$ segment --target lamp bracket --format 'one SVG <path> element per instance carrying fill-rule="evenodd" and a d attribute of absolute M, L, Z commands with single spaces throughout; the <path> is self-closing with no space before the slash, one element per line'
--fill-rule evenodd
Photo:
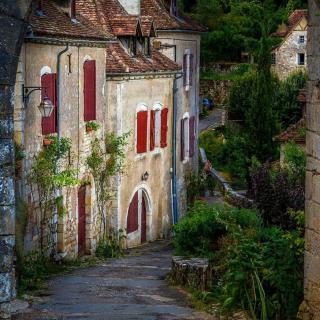
<path fill-rule="evenodd" d="M 29 97 L 34 91 L 38 91 L 47 88 L 45 87 L 29 87 L 22 85 L 23 101 L 25 105 L 27 105 L 29 98 Z"/>

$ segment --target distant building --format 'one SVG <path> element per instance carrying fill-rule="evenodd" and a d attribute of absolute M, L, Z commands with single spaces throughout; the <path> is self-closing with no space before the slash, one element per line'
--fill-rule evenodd
<path fill-rule="evenodd" d="M 295 10 L 290 16 L 288 20 L 288 24 L 283 24 L 279 26 L 277 31 L 272 35 L 274 36 L 283 38 L 282 42 L 277 47 L 272 50 L 272 68 L 279 77 L 281 79 L 285 79 L 292 71 L 299 70 L 305 70 L 307 65 L 307 57 L 306 52 L 307 36 L 308 10 Z"/>

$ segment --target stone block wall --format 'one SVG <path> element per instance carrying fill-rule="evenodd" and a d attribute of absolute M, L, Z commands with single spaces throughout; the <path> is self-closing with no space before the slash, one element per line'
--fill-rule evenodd
<path fill-rule="evenodd" d="M 209 98 L 213 100 L 214 101 L 214 105 L 219 107 L 225 105 L 227 101 L 232 83 L 232 81 L 228 80 L 200 80 L 200 95 L 201 99 L 205 98 Z"/>
<path fill-rule="evenodd" d="M 314 0 L 309 0 L 309 12 L 308 39 L 307 52 L 308 58 L 308 74 L 309 78 L 307 86 L 308 90 L 306 124 L 307 122 L 307 134 L 306 138 L 307 160 L 306 187 L 305 224 L 306 225 L 305 238 L 305 257 L 304 280 L 304 293 L 305 301 L 301 307 L 301 318 L 313 320 L 320 319 L 320 127 L 319 123 L 315 120 L 319 118 L 320 108 L 320 84 L 319 86 L 320 72 L 319 66 L 320 58 L 320 45 L 319 41 L 320 33 L 320 18 L 319 14 L 320 8 L 318 1 Z"/>

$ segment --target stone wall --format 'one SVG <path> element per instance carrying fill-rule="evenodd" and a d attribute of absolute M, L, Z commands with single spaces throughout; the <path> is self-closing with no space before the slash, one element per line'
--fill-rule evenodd
<path fill-rule="evenodd" d="M 213 100 L 215 106 L 222 106 L 226 104 L 229 94 L 230 89 L 232 84 L 232 81 L 228 80 L 200 80 L 200 95 L 201 99 L 205 98 L 209 98 Z"/>
<path fill-rule="evenodd" d="M 14 181 L 14 155 L 13 132 L 14 88 L 18 59 L 25 31 L 26 25 L 23 19 L 25 16 L 31 1 L 17 1 L 9 0 L 0 2 L 0 27 L 2 31 L 0 39 L 0 57 L 1 61 L 0 70 L 0 148 L 1 152 L 0 159 L 0 319 L 10 319 L 10 302 L 13 290 L 13 253 L 15 238 L 15 204 Z"/>
<path fill-rule="evenodd" d="M 309 8 L 308 43 L 307 47 L 308 61 L 308 81 L 307 88 L 308 90 L 306 115 L 307 133 L 306 138 L 307 160 L 306 185 L 305 225 L 306 226 L 305 235 L 305 246 L 304 293 L 305 301 L 301 309 L 302 318 L 313 320 L 320 319 L 320 147 L 320 128 L 319 124 L 320 104 L 320 88 L 319 84 L 320 72 L 319 66 L 320 56 L 320 45 L 319 41 L 320 27 L 320 17 L 318 13 L 320 9 L 319 2 L 315 0 L 309 0 Z"/>

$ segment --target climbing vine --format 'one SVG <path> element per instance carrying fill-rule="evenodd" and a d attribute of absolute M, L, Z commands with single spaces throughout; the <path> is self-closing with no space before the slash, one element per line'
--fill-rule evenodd
<path fill-rule="evenodd" d="M 107 206 L 112 197 L 111 178 L 118 174 L 124 174 L 125 149 L 130 132 L 129 132 L 117 137 L 114 133 L 107 133 L 102 141 L 98 139 L 93 140 L 91 146 L 91 153 L 88 157 L 86 162 L 90 172 L 93 177 L 95 185 L 96 196 L 98 212 L 98 219 L 100 234 L 102 234 L 103 240 L 108 239 L 111 231 L 111 226 L 107 219 Z"/>
<path fill-rule="evenodd" d="M 35 202 L 38 202 L 40 214 L 39 229 L 39 241 L 41 253 L 47 253 L 54 254 L 55 250 L 55 244 L 54 235 L 56 231 L 55 213 L 62 216 L 67 210 L 63 207 L 62 188 L 67 188 L 66 197 L 66 202 L 69 197 L 70 187 L 78 184 L 77 171 L 73 166 L 73 161 L 71 153 L 71 140 L 67 138 L 58 138 L 54 136 L 49 136 L 50 144 L 42 149 L 33 159 L 31 168 L 27 178 L 28 183 Z"/>

